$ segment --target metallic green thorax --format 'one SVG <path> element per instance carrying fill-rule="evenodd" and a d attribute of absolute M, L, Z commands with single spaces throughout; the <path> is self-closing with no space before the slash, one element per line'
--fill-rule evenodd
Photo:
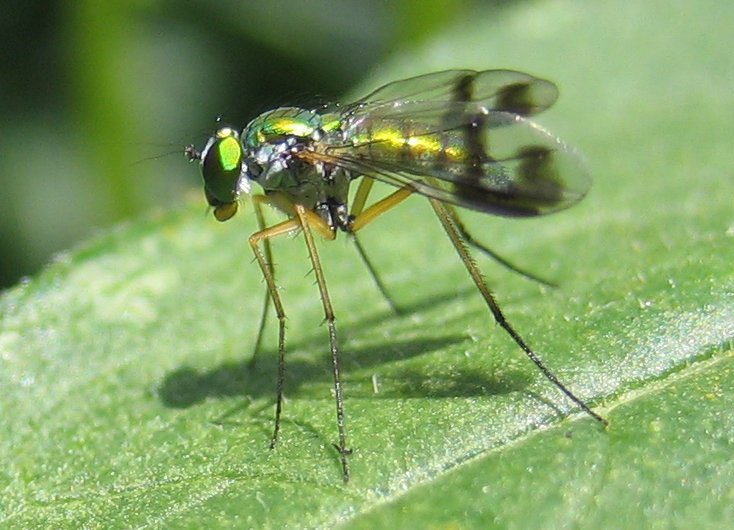
<path fill-rule="evenodd" d="M 347 207 L 348 187 L 351 175 L 339 167 L 327 163 L 310 161 L 306 153 L 324 153 L 332 146 L 343 144 L 343 134 L 340 128 L 341 122 L 332 114 L 320 114 L 314 111 L 292 107 L 283 107 L 260 115 L 247 125 L 242 135 L 245 175 L 260 185 L 266 194 L 279 193 L 293 203 L 297 203 L 317 212 L 334 228 L 345 228 L 347 221 Z"/>
<path fill-rule="evenodd" d="M 283 107 L 264 113 L 257 117 L 248 124 L 243 133 L 243 147 L 250 151 L 255 151 L 264 144 L 275 144 L 290 137 L 295 137 L 303 139 L 309 139 L 315 131 L 321 127 L 321 116 L 315 112 L 293 107 Z"/>

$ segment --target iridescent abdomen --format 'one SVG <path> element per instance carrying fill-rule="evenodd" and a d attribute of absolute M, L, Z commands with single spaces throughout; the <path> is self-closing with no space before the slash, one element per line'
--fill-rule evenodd
<path fill-rule="evenodd" d="M 468 162 L 469 156 L 463 131 L 441 130 L 418 123 L 398 120 L 384 120 L 376 121 L 364 120 L 360 123 L 352 127 L 348 139 L 353 147 L 353 154 L 368 159 L 377 159 L 399 163 L 408 163 L 412 166 L 421 167 L 439 167 L 447 163 Z"/>

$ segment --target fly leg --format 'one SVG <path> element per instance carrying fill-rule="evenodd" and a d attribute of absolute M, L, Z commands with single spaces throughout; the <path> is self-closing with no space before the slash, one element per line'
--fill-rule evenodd
<path fill-rule="evenodd" d="M 454 225 L 464 242 L 493 259 L 508 269 L 517 273 L 524 277 L 550 287 L 557 287 L 557 284 L 519 267 L 475 239 L 466 228 L 460 218 L 458 213 L 454 207 L 444 202 L 443 206 Z"/>
<path fill-rule="evenodd" d="M 461 230 L 457 227 L 451 214 L 443 203 L 430 197 L 429 201 L 464 265 L 488 306 L 496 321 L 510 336 L 544 375 L 551 382 L 586 413 L 604 425 L 608 424 L 607 420 L 596 413 L 580 398 L 564 385 L 535 352 L 515 330 L 506 319 L 468 250 L 462 236 Z"/>
<path fill-rule="evenodd" d="M 276 404 L 274 429 L 270 444 L 271 450 L 277 444 L 280 427 L 280 421 L 282 409 L 285 368 L 285 328 L 286 316 L 272 270 L 272 265 L 265 253 L 260 247 L 261 242 L 265 245 L 269 239 L 292 232 L 300 227 L 298 219 L 290 219 L 271 227 L 265 228 L 250 236 L 249 242 L 267 285 L 267 290 L 275 308 L 279 326 L 278 351 L 278 363 L 276 387 Z"/>
<path fill-rule="evenodd" d="M 350 477 L 349 467 L 347 457 L 353 452 L 347 448 L 345 422 L 343 389 L 341 378 L 335 318 L 319 257 L 311 230 L 312 227 L 327 239 L 335 239 L 336 232 L 317 214 L 299 204 L 287 204 L 287 209 L 292 211 L 294 217 L 271 227 L 263 228 L 248 239 L 267 285 L 266 309 L 271 299 L 275 309 L 279 325 L 278 354 L 278 370 L 276 386 L 276 399 L 275 424 L 270 446 L 274 448 L 278 440 L 283 399 L 283 388 L 285 372 L 285 325 L 286 317 L 275 280 L 272 263 L 269 240 L 275 237 L 292 232 L 298 229 L 302 230 L 319 289 L 329 333 L 330 349 L 333 369 L 338 433 L 338 443 L 336 447 L 339 453 L 342 466 L 344 482 L 348 482 Z M 283 201 L 283 197 L 267 197 L 255 202 L 259 223 L 264 226 L 264 220 L 260 206 L 264 202 L 275 200 Z M 261 331 L 265 325 L 261 321 Z"/>
<path fill-rule="evenodd" d="M 262 342 L 267 321 L 267 315 L 269 311 L 271 299 L 269 286 L 265 291 L 263 305 L 259 327 L 252 356 L 248 364 L 249 369 L 254 369 L 259 354 L 261 350 Z M 263 209 L 263 203 L 268 203 L 267 197 L 261 195 L 254 195 L 252 200 L 260 232 L 264 231 L 266 227 Z M 263 239 L 264 260 L 270 271 L 270 275 L 274 278 L 274 266 L 270 241 L 270 237 Z"/>
<path fill-rule="evenodd" d="M 411 194 L 410 188 L 402 188 L 370 206 L 365 211 L 365 204 L 374 182 L 371 178 L 363 177 L 356 192 L 350 213 L 352 222 L 349 228 L 349 233 L 362 260 L 372 277 L 374 282 L 394 313 L 399 314 L 400 310 L 381 279 L 356 234 L 358 230 L 401 202 Z"/>
<path fill-rule="evenodd" d="M 311 229 L 315 228 L 320 234 L 329 239 L 334 239 L 336 235 L 335 231 L 320 217 L 312 211 L 299 204 L 294 204 L 295 218 L 302 228 L 304 237 L 320 294 L 326 322 L 328 327 L 330 350 L 333 370 L 338 436 L 338 444 L 335 446 L 339 454 L 342 466 L 344 483 L 348 483 L 350 476 L 348 461 L 348 456 L 352 454 L 352 449 L 347 449 L 344 406 L 344 398 L 339 359 L 339 349 L 336 328 L 336 321 L 329 295 L 325 278 Z"/>

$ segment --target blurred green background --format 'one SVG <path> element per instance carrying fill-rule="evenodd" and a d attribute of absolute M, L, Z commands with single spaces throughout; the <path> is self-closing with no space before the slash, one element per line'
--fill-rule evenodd
<path fill-rule="evenodd" d="M 0 27 L 2 76 L 0 80 L 0 176 L 3 191 L 0 197 L 0 288 L 9 287 L 25 275 L 36 273 L 56 253 L 93 234 L 96 230 L 155 207 L 168 208 L 181 203 L 188 190 L 198 187 L 198 171 L 180 156 L 185 145 L 203 143 L 218 117 L 240 128 L 259 112 L 284 103 L 311 103 L 339 98 L 394 51 L 416 45 L 442 25 L 450 24 L 478 3 L 467 0 L 364 2 L 360 0 L 175 2 L 162 0 L 77 1 L 73 2 L 14 0 L 5 2 Z"/>

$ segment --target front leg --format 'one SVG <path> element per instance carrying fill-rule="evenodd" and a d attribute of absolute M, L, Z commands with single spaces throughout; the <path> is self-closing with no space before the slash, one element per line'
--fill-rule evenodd
<path fill-rule="evenodd" d="M 267 285 L 269 295 L 272 299 L 277 316 L 279 325 L 278 352 L 278 369 L 276 387 L 276 405 L 274 430 L 269 447 L 274 448 L 278 440 L 282 408 L 285 367 L 285 326 L 286 316 L 277 287 L 270 262 L 260 246 L 260 242 L 267 244 L 271 238 L 297 230 L 300 226 L 298 219 L 290 219 L 271 227 L 263 229 L 250 236 L 249 242 Z"/>

